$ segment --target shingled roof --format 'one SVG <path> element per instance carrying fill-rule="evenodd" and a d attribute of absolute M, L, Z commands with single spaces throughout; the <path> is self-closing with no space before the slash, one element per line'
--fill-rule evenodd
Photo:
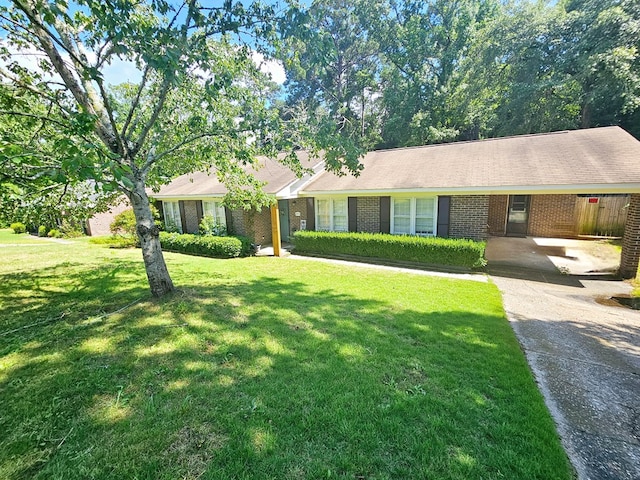
<path fill-rule="evenodd" d="M 167 198 L 199 198 L 209 196 L 224 196 L 227 192 L 227 188 L 218 179 L 214 172 L 193 172 L 176 178 L 170 183 L 162 187 L 158 193 L 152 194 L 154 198 L 160 199 Z M 299 180 L 293 172 L 287 167 L 275 160 L 264 157 L 259 157 L 258 162 L 259 168 L 250 168 L 249 170 L 258 181 L 267 182 L 263 189 L 266 194 L 276 194 Z M 297 154 L 304 168 L 316 169 L 323 161 L 316 159 L 310 158 L 306 152 L 300 150 Z"/>
<path fill-rule="evenodd" d="M 625 193 L 640 192 L 640 142 L 618 126 L 501 138 L 369 152 L 362 161 L 364 168 L 359 177 L 348 175 L 340 177 L 328 172 L 322 174 L 305 186 L 300 193 L 306 195 L 331 194 L 375 194 L 399 192 L 502 193 Z"/>

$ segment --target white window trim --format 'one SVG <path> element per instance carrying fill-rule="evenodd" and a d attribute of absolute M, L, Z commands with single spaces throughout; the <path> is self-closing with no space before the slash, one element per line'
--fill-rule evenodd
<path fill-rule="evenodd" d="M 431 197 L 391 197 L 390 220 L 390 232 L 393 234 L 405 234 L 407 233 L 395 233 L 395 200 L 410 200 L 410 231 L 408 234 L 413 235 L 417 235 L 426 237 L 437 236 L 437 219 L 438 197 L 435 196 Z M 432 228 L 433 234 L 416 234 L 416 202 L 417 198 L 426 199 L 426 198 L 433 199 L 433 221 Z"/>
<path fill-rule="evenodd" d="M 349 226 L 349 212 L 348 197 L 340 197 L 320 198 L 316 197 L 314 204 L 315 216 L 315 222 L 316 230 L 319 230 L 319 201 L 329 201 L 329 219 L 330 225 L 328 231 L 333 231 L 348 232 Z M 334 201 L 344 201 L 346 205 L 346 230 L 335 230 L 334 219 Z"/>
<path fill-rule="evenodd" d="M 171 201 L 163 200 L 163 212 L 164 216 L 165 226 L 170 222 L 174 224 L 180 233 L 182 233 L 182 222 L 179 204 L 179 200 Z M 170 209 L 172 218 L 168 218 L 167 214 Z M 172 205 L 168 208 L 167 207 L 168 205 Z M 177 210 L 177 215 L 175 214 Z"/>
<path fill-rule="evenodd" d="M 209 203 L 213 204 L 214 208 L 213 207 L 214 212 L 213 217 L 216 224 L 226 227 L 226 215 L 224 206 L 221 199 L 206 199 L 202 201 L 202 213 L 203 217 L 211 213 L 205 210 L 205 204 Z"/>

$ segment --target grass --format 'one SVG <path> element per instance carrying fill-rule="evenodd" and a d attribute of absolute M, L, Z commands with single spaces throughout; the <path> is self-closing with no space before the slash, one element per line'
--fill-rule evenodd
<path fill-rule="evenodd" d="M 631 296 L 636 297 L 640 297 L 640 266 L 639 268 L 636 277 L 636 278 L 631 280 L 631 284 L 633 288 L 631 294 Z"/>
<path fill-rule="evenodd" d="M 0 248 L 0 478 L 13 479 L 197 479 L 571 479 L 572 473 L 550 417 L 503 312 L 497 288 L 487 284 L 275 258 L 221 260 L 165 254 L 179 292 L 157 301 L 149 297 L 139 250 L 114 250 L 80 241 L 67 245 L 39 239 L 38 247 L 25 246 L 33 240 L 0 232 L 0 245 L 24 241 L 24 245 Z"/>

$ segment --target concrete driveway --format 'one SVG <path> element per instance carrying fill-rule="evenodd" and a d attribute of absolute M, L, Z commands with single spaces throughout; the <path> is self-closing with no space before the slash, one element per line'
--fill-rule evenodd
<path fill-rule="evenodd" d="M 613 296 L 630 292 L 629 284 L 616 280 L 610 275 L 619 261 L 619 255 L 611 246 L 600 243 L 572 240 L 522 238 L 491 238 L 487 246 L 488 271 L 492 279 L 502 292 L 506 313 L 521 344 L 548 406 L 557 424 L 562 441 L 580 479 L 640 479 L 640 312 L 623 307 L 608 299 Z"/>

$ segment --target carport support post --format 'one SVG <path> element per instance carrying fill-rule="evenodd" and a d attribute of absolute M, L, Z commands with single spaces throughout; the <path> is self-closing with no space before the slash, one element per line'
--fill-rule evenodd
<path fill-rule="evenodd" d="M 620 268 L 620 275 L 624 278 L 634 278 L 637 274 L 640 257 L 640 194 L 632 194 L 630 199 L 622 244 L 622 248 Z"/>
<path fill-rule="evenodd" d="M 281 235 L 279 217 L 279 213 L 278 204 L 276 203 L 270 206 L 271 217 L 272 235 L 273 252 L 275 257 L 281 257 Z"/>

